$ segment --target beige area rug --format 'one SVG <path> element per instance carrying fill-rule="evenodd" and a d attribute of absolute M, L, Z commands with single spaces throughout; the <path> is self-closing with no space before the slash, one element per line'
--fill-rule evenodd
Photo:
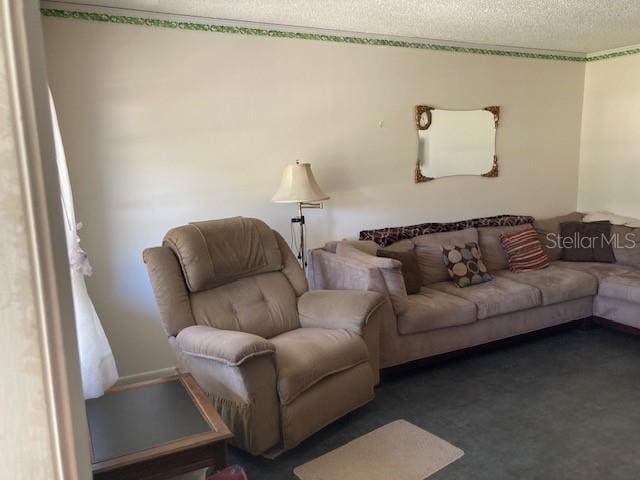
<path fill-rule="evenodd" d="M 328 453 L 294 469 L 295 475 L 302 480 L 423 480 L 463 456 L 464 452 L 458 448 L 422 429 L 404 420 L 399 420 L 388 424 L 356 439 Z"/>

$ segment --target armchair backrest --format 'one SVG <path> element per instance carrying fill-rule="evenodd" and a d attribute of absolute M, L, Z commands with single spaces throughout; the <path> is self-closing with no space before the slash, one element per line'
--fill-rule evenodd
<path fill-rule="evenodd" d="M 164 237 L 163 246 L 145 250 L 144 255 L 166 333 L 171 337 L 190 324 L 207 325 L 222 329 L 242 331 L 268 338 L 298 327 L 297 298 L 307 290 L 307 282 L 303 271 L 282 237 L 258 219 L 235 217 L 233 218 L 192 223 L 171 229 Z"/>

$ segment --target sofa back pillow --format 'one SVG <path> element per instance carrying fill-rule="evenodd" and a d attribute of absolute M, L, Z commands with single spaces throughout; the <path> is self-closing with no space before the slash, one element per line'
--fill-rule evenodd
<path fill-rule="evenodd" d="M 510 271 L 518 273 L 547 268 L 550 264 L 550 259 L 544 251 L 543 246 L 536 231 L 531 224 L 525 230 L 506 232 L 500 235 L 500 240 L 508 260 L 508 264 Z"/>
<path fill-rule="evenodd" d="M 490 272 L 507 269 L 509 268 L 508 258 L 501 242 L 501 235 L 508 233 L 520 232 L 526 230 L 534 229 L 531 223 L 518 226 L 482 227 L 478 229 L 479 244 L 484 263 Z"/>
<path fill-rule="evenodd" d="M 422 279 L 420 269 L 419 269 L 417 256 L 414 249 L 403 251 L 395 251 L 388 249 L 380 249 L 376 252 L 378 257 L 389 258 L 397 260 L 401 263 L 401 270 L 404 281 L 407 294 L 411 295 L 419 293 L 422 285 Z"/>
<path fill-rule="evenodd" d="M 403 252 L 413 250 L 415 246 L 412 239 L 404 239 L 393 243 L 388 246 L 382 248 L 386 250 L 398 252 Z M 376 245 L 375 242 L 371 242 Z"/>
<path fill-rule="evenodd" d="M 582 222 L 564 222 L 560 224 L 560 239 L 562 247 L 562 253 L 561 258 L 563 261 L 576 262 L 594 262 L 593 249 L 589 246 L 582 243 L 586 238 Z"/>
<path fill-rule="evenodd" d="M 427 285 L 439 282 L 451 280 L 448 269 L 443 260 L 443 256 L 442 245 L 450 248 L 454 246 L 464 248 L 466 244 L 471 242 L 478 243 L 478 231 L 474 228 L 469 228 L 464 230 L 423 235 L 414 238 L 415 251 L 418 258 L 418 264 L 422 277 L 422 284 Z"/>
<path fill-rule="evenodd" d="M 609 221 L 599 221 L 584 224 L 586 233 L 592 240 L 592 245 L 594 258 L 594 262 L 615 263 L 616 260 L 612 245 L 611 230 L 612 226 Z"/>
<path fill-rule="evenodd" d="M 598 262 L 613 263 L 616 261 L 611 242 L 611 224 L 608 222 L 594 222 L 590 223 L 574 222 L 565 222 L 560 225 L 561 229 L 560 238 L 562 245 L 562 260 L 574 262 Z"/>
<path fill-rule="evenodd" d="M 623 265 L 640 268 L 640 228 L 631 228 L 626 226 L 612 225 L 611 232 L 613 239 L 613 249 L 616 261 Z"/>
<path fill-rule="evenodd" d="M 462 288 L 491 281 L 493 278 L 488 272 L 486 267 L 482 259 L 482 255 L 479 246 L 476 242 L 468 242 L 464 246 L 448 245 L 450 246 L 443 245 L 441 248 L 444 262 L 447 267 L 448 273 L 453 282 L 457 287 Z"/>
<path fill-rule="evenodd" d="M 560 260 L 562 256 L 562 247 L 559 241 L 560 235 L 560 223 L 569 222 L 578 222 L 582 221 L 583 215 L 582 213 L 574 212 L 569 214 L 541 220 L 536 219 L 534 226 L 539 236 L 546 254 L 547 254 L 551 261 Z"/>

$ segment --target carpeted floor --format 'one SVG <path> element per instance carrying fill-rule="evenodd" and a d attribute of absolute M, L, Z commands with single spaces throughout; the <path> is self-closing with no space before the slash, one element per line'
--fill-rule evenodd
<path fill-rule="evenodd" d="M 571 330 L 504 349 L 482 354 L 386 380 L 376 391 L 376 399 L 366 406 L 324 429 L 293 450 L 274 460 L 254 457 L 232 448 L 229 461 L 244 466 L 250 480 L 293 479 L 293 468 L 395 419 L 406 419 L 464 450 L 465 456 L 433 476 L 432 480 L 498 480 L 502 479 L 587 480 L 630 480 L 640 478 L 640 338 L 597 328 L 588 331 Z"/>

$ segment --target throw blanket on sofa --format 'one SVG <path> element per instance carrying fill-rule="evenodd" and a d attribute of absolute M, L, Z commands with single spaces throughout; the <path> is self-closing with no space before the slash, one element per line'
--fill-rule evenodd
<path fill-rule="evenodd" d="M 462 230 L 469 228 L 505 226 L 516 226 L 534 222 L 534 218 L 529 216 L 507 215 L 498 215 L 500 216 L 487 217 L 472 219 L 449 223 L 426 223 L 408 226 L 392 227 L 370 230 L 361 231 L 359 235 L 359 240 L 371 240 L 383 247 L 388 246 L 400 240 L 413 238 L 420 235 Z"/>

